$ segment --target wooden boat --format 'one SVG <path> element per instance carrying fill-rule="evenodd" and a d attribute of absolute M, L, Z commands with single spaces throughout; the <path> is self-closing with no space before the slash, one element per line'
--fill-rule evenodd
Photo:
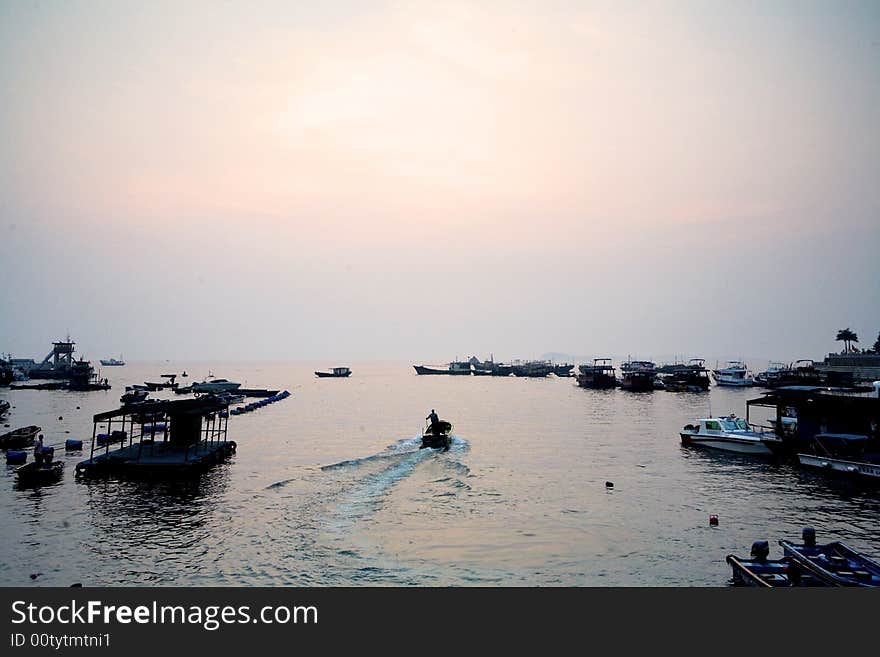
<path fill-rule="evenodd" d="M 327 372 L 321 371 L 315 371 L 314 374 L 320 378 L 343 378 L 347 377 L 351 375 L 351 370 L 347 367 L 334 367 L 331 371 Z"/>
<path fill-rule="evenodd" d="M 750 559 L 744 559 L 731 554 L 726 557 L 726 562 L 730 565 L 732 572 L 732 582 L 734 586 L 748 586 L 762 588 L 794 587 L 803 586 L 827 586 L 827 584 L 809 573 L 804 571 L 788 557 L 776 560 L 771 560 L 767 558 L 769 554 L 769 546 L 767 541 L 757 541 L 752 545 Z"/>
<path fill-rule="evenodd" d="M 430 425 L 425 428 L 422 435 L 422 443 L 421 448 L 432 448 L 448 450 L 451 442 L 451 433 L 453 426 L 451 423 L 445 420 L 439 420 L 439 431 L 435 433 Z"/>
<path fill-rule="evenodd" d="M 41 427 L 32 424 L 31 426 L 19 428 L 1 435 L 0 436 L 0 449 L 19 448 L 33 445 L 36 437 L 41 432 Z"/>
<path fill-rule="evenodd" d="M 52 461 L 51 463 L 45 464 L 38 464 L 34 462 L 24 465 L 16 470 L 17 479 L 20 486 L 34 486 L 55 483 L 61 479 L 64 465 L 63 461 Z"/>
<path fill-rule="evenodd" d="M 847 587 L 880 587 L 880 563 L 857 551 L 842 542 L 837 541 L 822 545 L 816 545 L 815 529 L 807 527 L 802 532 L 803 544 L 796 544 L 783 540 L 778 541 L 786 556 L 801 569 L 830 586 Z"/>

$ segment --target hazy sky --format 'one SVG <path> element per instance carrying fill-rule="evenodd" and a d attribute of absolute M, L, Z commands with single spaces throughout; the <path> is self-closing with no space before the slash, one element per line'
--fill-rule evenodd
<path fill-rule="evenodd" d="M 68 329 L 85 356 L 139 359 L 379 359 L 448 360 L 455 356 L 532 357 L 547 351 L 592 354 L 818 357 L 835 348 L 835 330 L 850 325 L 870 347 L 880 330 L 880 2 L 631 2 L 243 2 L 0 2 L 0 351 L 40 358 Z"/>

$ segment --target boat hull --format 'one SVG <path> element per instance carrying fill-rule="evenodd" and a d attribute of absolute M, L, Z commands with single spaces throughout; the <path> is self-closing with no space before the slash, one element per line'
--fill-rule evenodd
<path fill-rule="evenodd" d="M 22 466 L 16 470 L 19 486 L 36 486 L 58 482 L 62 478 L 64 462 L 60 461 L 54 461 L 47 466 L 39 465 L 35 462 Z"/>
<path fill-rule="evenodd" d="M 837 542 L 809 547 L 782 540 L 778 542 L 783 548 L 784 555 L 801 568 L 829 586 L 848 587 L 880 587 L 880 564 L 865 555 L 860 553 L 841 542 Z"/>
<path fill-rule="evenodd" d="M 802 466 L 843 475 L 862 477 L 880 483 L 880 464 L 876 463 L 854 461 L 813 455 L 800 452 L 797 456 L 799 462 Z"/>
<path fill-rule="evenodd" d="M 337 374 L 328 372 L 324 372 L 314 371 L 315 375 L 320 378 L 345 378 L 351 375 L 350 371 L 346 373 L 342 374 Z"/>

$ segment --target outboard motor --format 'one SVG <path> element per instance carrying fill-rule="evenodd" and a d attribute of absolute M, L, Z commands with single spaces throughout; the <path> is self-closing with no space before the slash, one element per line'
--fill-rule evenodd
<path fill-rule="evenodd" d="M 770 550 L 768 541 L 764 540 L 756 541 L 752 544 L 751 551 L 751 557 L 758 562 L 766 561 Z"/>
<path fill-rule="evenodd" d="M 802 537 L 804 546 L 809 547 L 816 547 L 816 538 L 815 529 L 811 527 L 805 527 L 802 532 Z"/>

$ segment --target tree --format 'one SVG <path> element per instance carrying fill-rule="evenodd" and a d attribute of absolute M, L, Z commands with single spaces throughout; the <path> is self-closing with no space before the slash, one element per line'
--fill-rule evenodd
<path fill-rule="evenodd" d="M 858 335 L 849 328 L 838 330 L 836 341 L 843 341 L 845 344 L 845 352 L 849 354 L 851 343 L 858 343 Z"/>
<path fill-rule="evenodd" d="M 879 354 L 880 354 L 880 333 L 878 333 L 878 337 L 876 342 L 874 344 L 873 349 L 874 353 Z"/>

